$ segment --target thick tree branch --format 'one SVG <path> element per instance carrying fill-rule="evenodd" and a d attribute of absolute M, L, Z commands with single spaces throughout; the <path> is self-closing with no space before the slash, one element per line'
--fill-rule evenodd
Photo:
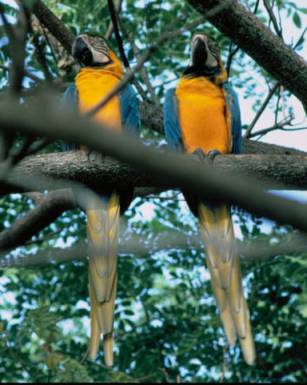
<path fill-rule="evenodd" d="M 0 249 L 4 250 L 14 248 L 22 244 L 57 219 L 58 216 L 62 214 L 66 210 L 71 209 L 75 207 L 75 201 L 73 196 L 71 190 L 67 189 L 68 190 L 62 190 L 54 191 L 45 196 L 36 207 L 19 219 L 15 221 L 13 225 L 8 229 L 0 233 Z"/>
<path fill-rule="evenodd" d="M 42 174 L 49 177 L 64 179 L 68 181 L 67 187 L 69 187 L 69 180 L 73 180 L 85 184 L 95 191 L 100 192 L 107 186 L 128 187 L 128 186 L 147 187 L 154 187 L 171 188 L 176 186 L 171 182 L 167 182 L 153 176 L 151 172 L 142 172 L 137 168 L 132 167 L 117 161 L 109 157 L 102 157 L 97 154 L 91 154 L 90 162 L 84 151 L 72 151 L 70 152 L 44 154 L 31 156 L 26 158 L 16 166 L 10 177 L 17 181 L 21 176 L 31 178 L 31 176 Z M 286 188 L 307 189 L 307 155 L 220 155 L 215 158 L 214 165 L 218 167 L 219 171 L 227 173 L 237 173 L 243 176 L 245 175 L 261 178 L 261 180 L 273 183 L 280 184 L 280 188 L 288 187 Z M 161 152 L 162 159 L 165 152 Z M 17 192 L 13 190 L 5 192 Z"/>
<path fill-rule="evenodd" d="M 152 175 L 163 183 L 172 184 L 179 188 L 183 188 L 192 193 L 196 193 L 201 197 L 235 204 L 256 215 L 265 216 L 284 224 L 290 224 L 303 231 L 307 231 L 307 226 L 306 222 L 307 210 L 306 206 L 287 199 L 271 195 L 264 190 L 273 187 L 252 178 L 232 174 L 224 175 L 218 168 L 214 169 L 208 165 L 191 160 L 182 155 L 165 152 L 161 157 L 161 152 L 147 147 L 127 135 L 117 133 L 85 118 L 78 116 L 72 111 L 59 111 L 58 102 L 51 99 L 45 101 L 42 97 L 36 101 L 37 105 L 26 110 L 21 106 L 10 104 L 3 105 L 0 109 L 0 128 L 6 132 L 20 132 L 26 135 L 33 134 L 54 139 L 61 139 L 86 146 L 101 153 L 114 157 Z"/>
<path fill-rule="evenodd" d="M 283 43 L 281 39 L 273 34 L 256 16 L 247 10 L 240 4 L 238 0 L 233 0 L 220 10 L 218 13 L 208 17 L 209 21 L 215 26 L 224 34 L 230 38 L 256 61 L 262 67 L 301 100 L 307 112 L 307 64 L 304 59 Z M 188 0 L 199 12 L 205 15 L 218 5 L 223 3 L 225 0 L 208 0 L 204 1 L 198 0 Z"/>
<path fill-rule="evenodd" d="M 74 35 L 54 13 L 40 0 L 36 0 L 33 8 L 33 12 L 39 20 L 52 34 L 63 46 L 70 54 L 71 51 L 71 46 L 74 39 Z"/>

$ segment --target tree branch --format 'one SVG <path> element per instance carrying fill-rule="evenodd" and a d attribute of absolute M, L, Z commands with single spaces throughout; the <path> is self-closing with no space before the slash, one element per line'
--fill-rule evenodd
<path fill-rule="evenodd" d="M 74 39 L 74 35 L 54 13 L 40 0 L 36 0 L 33 8 L 33 12 L 39 20 L 53 35 L 63 46 L 70 54 L 71 51 L 71 46 Z"/>
<path fill-rule="evenodd" d="M 280 86 L 280 85 L 281 84 L 277 83 L 272 87 L 263 103 L 259 109 L 253 120 L 248 127 L 245 133 L 244 137 L 246 138 L 250 138 L 252 130 L 257 122 L 264 111 L 269 102 L 274 95 L 277 90 Z"/>
<path fill-rule="evenodd" d="M 48 102 L 41 97 L 36 102 L 36 107 L 29 108 L 25 111 L 23 107 L 10 103 L 0 107 L 0 127 L 6 132 L 20 132 L 26 135 L 33 134 L 54 139 L 60 139 L 90 148 L 106 155 L 112 156 L 146 173 L 150 173 L 156 180 L 182 188 L 201 197 L 213 200 L 237 205 L 256 215 L 270 218 L 284 224 L 290 224 L 303 231 L 307 231 L 307 225 L 306 221 L 307 211 L 306 206 L 284 198 L 274 196 L 264 190 L 274 187 L 252 178 L 230 173 L 226 175 L 217 168 L 213 168 L 206 164 L 191 160 L 186 156 L 165 151 L 162 157 L 161 152 L 143 145 L 133 138 L 124 134 L 119 134 L 97 123 L 79 116 L 73 111 L 59 111 L 58 101 L 49 98 Z"/>
<path fill-rule="evenodd" d="M 153 176 L 151 172 L 141 172 L 138 168 L 132 167 L 109 157 L 102 157 L 97 154 L 92 154 L 90 161 L 84 151 L 70 151 L 72 152 L 53 153 L 36 155 L 27 157 L 17 165 L 11 173 L 10 177 L 17 181 L 21 177 L 25 178 L 41 174 L 48 177 L 67 180 L 67 188 L 72 180 L 86 185 L 95 191 L 102 192 L 106 186 L 127 187 L 155 187 L 170 188 L 177 187 L 171 182 L 163 181 Z M 307 155 L 248 155 L 220 155 L 215 158 L 214 162 L 214 166 L 218 167 L 219 171 L 226 173 L 237 173 L 243 176 L 253 176 L 269 183 L 275 183 L 276 188 L 285 188 L 307 189 Z M 164 152 L 160 152 L 160 156 L 164 158 Z M 12 193 L 17 190 L 8 191 L 7 189 L 6 193 Z"/>
<path fill-rule="evenodd" d="M 265 260 L 284 255 L 301 256 L 306 253 L 307 237 L 298 233 L 290 233 L 282 240 L 272 245 L 268 240 L 253 240 L 246 242 L 236 240 L 229 244 L 236 249 L 241 257 L 242 262 L 251 262 Z M 144 238 L 138 235 L 129 237 L 120 240 L 118 253 L 127 256 L 127 254 L 138 255 L 143 255 L 163 250 L 183 250 L 187 249 L 204 250 L 204 245 L 199 234 L 185 236 L 182 232 L 176 231 L 164 233 L 162 237 L 156 237 L 150 240 Z M 5 252 L 1 252 L 0 257 L 0 268 L 9 267 L 37 267 L 52 263 L 65 263 L 78 260 L 84 260 L 88 255 L 88 244 L 82 240 L 70 247 L 64 248 L 55 247 L 22 256 L 7 257 Z"/>
<path fill-rule="evenodd" d="M 75 207 L 75 200 L 71 190 L 67 189 L 68 190 L 59 190 L 51 192 L 43 198 L 37 206 L 22 217 L 14 222 L 14 224 L 9 228 L 0 233 L 0 249 L 4 250 L 7 249 L 11 249 L 21 245 L 58 218 L 64 211 Z"/>

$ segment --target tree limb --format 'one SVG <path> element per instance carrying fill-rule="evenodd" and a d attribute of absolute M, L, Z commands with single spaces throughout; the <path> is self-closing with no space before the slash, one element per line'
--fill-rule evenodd
<path fill-rule="evenodd" d="M 33 12 L 39 20 L 52 34 L 63 46 L 70 54 L 71 51 L 71 46 L 74 39 L 74 35 L 54 13 L 40 0 L 36 0 L 33 7 Z"/>
<path fill-rule="evenodd" d="M 0 233 L 0 249 L 4 250 L 14 248 L 24 243 L 25 242 L 55 220 L 66 210 L 71 209 L 75 207 L 75 201 L 73 196 L 71 190 L 67 189 L 68 190 L 59 190 L 51 192 L 43 198 L 37 206 L 19 219 L 15 221 L 13 225 Z"/>
<path fill-rule="evenodd" d="M 70 151 L 72 152 L 53 153 L 36 155 L 27 157 L 17 165 L 11 173 L 10 177 L 16 180 L 22 177 L 29 177 L 42 174 L 47 177 L 63 179 L 67 180 L 67 187 L 69 187 L 70 179 L 86 185 L 97 192 L 101 192 L 106 186 L 127 187 L 154 187 L 171 188 L 176 187 L 173 183 L 164 181 L 157 178 L 149 172 L 141 172 L 138 168 L 132 167 L 109 157 L 102 157 L 97 154 L 92 154 L 90 160 L 84 151 Z M 215 158 L 214 162 L 214 166 L 218 167 L 219 171 L 226 173 L 237 173 L 243 176 L 253 176 L 269 183 L 275 183 L 276 188 L 286 188 L 307 189 L 307 155 L 254 155 L 248 154 L 246 155 L 220 155 Z M 159 154 L 163 158 L 164 152 Z M 5 193 L 17 192 L 13 190 Z M 52 188 L 53 181 L 49 187 Z"/>
<path fill-rule="evenodd" d="M 191 160 L 186 156 L 165 151 L 161 157 L 161 152 L 143 145 L 135 139 L 125 134 L 119 134 L 97 123 L 79 116 L 73 111 L 60 111 L 57 100 L 40 98 L 35 107 L 25 109 L 21 106 L 12 103 L 1 106 L 0 111 L 0 128 L 6 132 L 20 132 L 26 135 L 33 134 L 54 139 L 60 139 L 90 148 L 99 152 L 116 158 L 133 166 L 146 173 L 150 173 L 156 180 L 182 188 L 201 197 L 213 200 L 237 205 L 256 215 L 270 218 L 284 224 L 290 224 L 303 231 L 307 231 L 307 225 L 306 221 L 307 211 L 306 205 L 300 204 L 291 200 L 275 196 L 265 191 L 273 186 L 252 178 L 230 173 L 225 175 L 217 168 L 213 168 L 206 164 Z"/>
<path fill-rule="evenodd" d="M 126 238 L 120 240 L 118 252 L 126 257 L 130 254 L 134 256 L 149 254 L 163 250 L 186 250 L 184 249 L 204 250 L 204 245 L 199 234 L 185 236 L 182 232 L 176 231 L 163 233 L 163 237 L 156 237 L 150 240 L 146 239 L 139 235 Z M 267 240 L 252 240 L 247 242 L 237 241 L 231 242 L 232 247 L 235 247 L 241 257 L 241 262 L 251 262 L 265 260 L 284 255 L 301 256 L 306 254 L 307 237 L 298 233 L 290 233 L 282 240 L 272 244 Z M 78 241 L 75 245 L 65 248 L 53 247 L 23 256 L 17 255 L 8 259 L 5 253 L 1 252 L 0 257 L 0 268 L 9 267 L 39 267 L 51 263 L 65 263 L 78 260 L 84 260 L 88 255 L 88 244 L 83 241 Z"/>

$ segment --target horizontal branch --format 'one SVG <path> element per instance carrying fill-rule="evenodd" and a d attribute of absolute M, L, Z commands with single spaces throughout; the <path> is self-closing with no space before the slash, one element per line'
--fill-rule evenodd
<path fill-rule="evenodd" d="M 59 110 L 58 100 L 50 99 L 39 98 L 31 108 L 30 104 L 26 109 L 12 102 L 0 106 L 0 128 L 5 132 L 19 132 L 25 135 L 34 135 L 48 137 L 54 140 L 58 139 L 84 145 L 103 154 L 114 157 L 133 166 L 164 184 L 171 184 L 187 191 L 209 199 L 237 205 L 256 215 L 268 217 L 283 224 L 290 224 L 303 231 L 307 231 L 307 225 L 306 221 L 307 211 L 306 205 L 300 204 L 291 200 L 271 195 L 264 190 L 273 187 L 253 178 L 240 176 L 230 173 L 226 176 L 220 172 L 218 168 L 214 169 L 208 165 L 189 159 L 185 156 L 168 152 L 163 153 L 143 145 L 139 141 L 124 134 L 119 134 L 108 128 L 79 116 L 72 111 Z"/>
<path fill-rule="evenodd" d="M 201 14 L 205 15 L 209 13 L 208 20 L 224 34 L 230 38 L 276 79 L 301 100 L 307 112 L 307 64 L 304 59 L 288 46 L 256 17 L 253 13 L 249 12 L 238 0 L 233 0 L 221 9 L 218 13 L 211 16 L 210 11 L 216 8 L 218 4 L 223 4 L 225 0 L 208 0 L 204 1 L 198 0 L 188 0 Z"/>
<path fill-rule="evenodd" d="M 175 231 L 164 233 L 162 237 L 158 237 L 150 240 L 146 239 L 146 241 L 140 236 L 136 236 L 121 238 L 118 253 L 126 257 L 130 254 L 135 256 L 149 254 L 163 250 L 184 250 L 189 249 L 200 250 L 204 250 L 204 246 L 200 234 L 190 235 L 187 238 L 182 232 Z M 282 255 L 301 256 L 306 254 L 307 237 L 300 234 L 294 233 L 287 235 L 285 239 L 275 244 L 270 244 L 269 240 L 254 240 L 247 242 L 237 241 L 231 242 L 232 247 L 236 248 L 243 262 L 251 262 L 269 259 Z M 70 247 L 64 248 L 60 248 L 56 247 L 43 250 L 23 256 L 17 255 L 9 258 L 4 254 L 0 255 L 0 267 L 38 267 L 52 263 L 65 263 L 78 260 L 83 260 L 88 257 L 88 244 L 83 241 L 78 241 L 78 243 Z"/>
<path fill-rule="evenodd" d="M 100 192 L 107 186 L 126 187 L 154 187 L 171 188 L 176 187 L 173 182 L 168 182 L 156 177 L 150 172 L 142 172 L 137 168 L 132 167 L 109 157 L 103 157 L 96 153 L 92 153 L 88 161 L 88 157 L 84 151 L 72 151 L 68 152 L 35 155 L 26 158 L 17 165 L 10 176 L 16 180 L 21 177 L 24 177 L 43 174 L 45 176 L 67 180 L 67 187 L 69 187 L 69 180 L 73 180 L 85 184 L 95 191 Z M 215 158 L 214 163 L 220 172 L 241 174 L 243 176 L 252 176 L 271 183 L 275 181 L 275 188 L 285 188 L 307 189 L 307 155 L 256 155 L 246 154 L 244 155 L 220 155 Z M 5 193 L 17 192 L 13 190 Z M 165 153 L 161 152 L 162 159 Z M 50 189 L 53 187 L 51 182 Z"/>

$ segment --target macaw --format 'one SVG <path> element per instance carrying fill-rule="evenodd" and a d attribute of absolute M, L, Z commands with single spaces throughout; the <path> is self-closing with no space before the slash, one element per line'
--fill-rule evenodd
<path fill-rule="evenodd" d="M 168 90 L 163 107 L 164 128 L 167 142 L 170 148 L 176 151 L 193 154 L 200 160 L 212 162 L 215 156 L 220 153 L 224 154 L 231 153 L 237 154 L 241 152 L 241 125 L 240 110 L 237 95 L 227 80 L 227 74 L 220 57 L 219 48 L 215 41 L 204 34 L 198 33 L 192 37 L 190 62 L 184 71 L 175 89 Z M 255 348 L 251 328 L 249 312 L 242 285 L 239 261 L 239 256 L 231 245 L 234 238 L 233 224 L 229 207 L 225 204 L 212 203 L 183 191 L 190 209 L 199 220 L 202 235 L 204 239 L 207 259 L 207 265 L 211 278 L 212 287 L 219 310 L 222 323 L 229 345 L 233 346 L 238 336 L 245 361 L 252 366 L 255 360 Z M 215 241 L 220 239 L 220 245 Z"/>
<path fill-rule="evenodd" d="M 102 198 L 103 208 L 96 209 L 89 200 L 87 210 L 87 232 L 89 241 L 91 245 L 89 263 L 89 289 L 91 308 L 90 316 L 91 320 L 91 333 L 88 351 L 88 357 L 94 361 L 99 350 L 100 335 L 103 334 L 104 361 L 107 366 L 113 366 L 113 330 L 114 308 L 117 284 L 117 250 L 120 214 L 126 210 L 132 199 L 133 189 L 118 189 L 106 187 Z M 86 33 L 78 35 L 72 44 L 72 55 L 82 66 L 75 79 L 75 83 L 68 86 L 64 96 L 66 103 L 77 107 L 81 114 L 91 109 L 109 93 L 122 79 L 124 72 L 121 62 L 110 48 L 104 38 Z M 117 131 L 134 135 L 138 135 L 140 124 L 138 102 L 135 91 L 131 85 L 127 85 L 119 94 L 113 98 L 92 117 L 95 121 L 100 122 Z M 69 144 L 66 149 L 74 149 Z"/>

